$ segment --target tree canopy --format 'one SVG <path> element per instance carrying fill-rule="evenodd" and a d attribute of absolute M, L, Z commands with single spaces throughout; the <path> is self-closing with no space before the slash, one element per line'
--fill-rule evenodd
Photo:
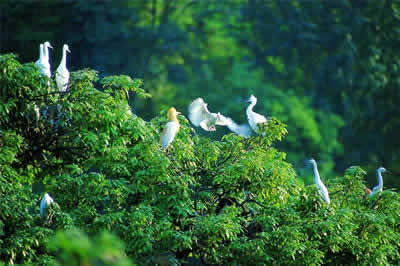
<path fill-rule="evenodd" d="M 398 193 L 386 190 L 374 197 L 364 198 L 365 172 L 359 167 L 350 167 L 343 176 L 326 180 L 332 202 L 329 206 L 322 200 L 314 186 L 306 186 L 286 158 L 286 154 L 273 146 L 287 135 L 286 125 L 276 118 L 270 120 L 265 136 L 254 136 L 248 139 L 229 133 L 217 141 L 195 131 L 184 116 L 179 116 L 181 129 L 168 151 L 163 151 L 158 142 L 161 129 L 167 121 L 165 110 L 147 122 L 132 112 L 127 100 L 125 90 L 142 99 L 149 96 L 142 86 L 142 81 L 125 76 L 109 76 L 98 79 L 95 71 L 87 69 L 72 72 L 70 85 L 66 93 L 56 92 L 54 80 L 48 87 L 46 77 L 42 76 L 33 63 L 21 64 L 13 54 L 0 55 L 0 101 L 0 192 L 3 200 L 0 206 L 0 261 L 7 263 L 34 263 L 60 265 L 67 262 L 78 265 L 181 264 L 319 264 L 334 263 L 389 264 L 399 261 L 400 225 L 400 198 Z M 39 202 L 45 191 L 57 202 L 51 205 L 45 219 L 39 215 Z"/>

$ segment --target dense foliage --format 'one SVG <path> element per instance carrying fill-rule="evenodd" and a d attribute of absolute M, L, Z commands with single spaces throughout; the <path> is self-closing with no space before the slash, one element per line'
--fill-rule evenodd
<path fill-rule="evenodd" d="M 169 149 L 163 152 L 158 142 L 161 131 L 167 121 L 165 111 L 147 122 L 134 114 L 128 104 L 127 95 L 135 94 L 141 99 L 149 96 L 143 89 L 141 80 L 122 75 L 105 77 L 99 80 L 95 71 L 86 69 L 72 72 L 70 86 L 66 93 L 56 92 L 53 80 L 50 87 L 33 63 L 21 64 L 13 54 L 0 55 L 0 196 L 0 261 L 6 263 L 33 263 L 59 265 L 67 263 L 77 265 L 187 264 L 326 264 L 378 264 L 397 263 L 400 258 L 400 196 L 397 192 L 385 191 L 372 198 L 363 198 L 365 172 L 359 167 L 350 167 L 343 177 L 329 180 L 326 184 L 331 194 L 332 204 L 328 205 L 320 198 L 314 186 L 305 186 L 298 177 L 291 164 L 286 161 L 286 154 L 274 147 L 287 133 L 286 126 L 275 117 L 269 122 L 265 136 L 246 139 L 232 134 L 225 135 L 218 142 L 200 134 L 190 127 L 184 116 L 179 116 L 181 129 Z M 39 213 L 39 202 L 45 191 L 54 198 L 56 204 L 50 205 L 49 214 L 43 219 Z"/>
<path fill-rule="evenodd" d="M 208 102 L 211 110 L 225 114 L 240 122 L 245 121 L 242 101 L 253 92 L 259 99 L 257 109 L 260 113 L 278 117 L 285 123 L 290 134 L 279 146 L 303 177 L 312 177 L 297 163 L 310 154 L 320 159 L 321 172 L 328 176 L 340 173 L 351 164 L 363 165 L 371 172 L 381 165 L 391 169 L 398 169 L 400 142 L 396 139 L 400 129 L 397 104 L 400 100 L 398 39 L 400 6 L 400 0 L 377 0 L 355 1 L 351 0 L 319 1 L 280 0 L 276 1 L 246 0 L 203 1 L 153 0 L 125 0 L 103 1 L 68 0 L 61 1 L 44 0 L 40 1 L 0 1 L 0 53 L 18 53 L 24 62 L 37 60 L 39 43 L 49 40 L 55 48 L 51 53 L 52 66 L 58 65 L 62 44 L 68 43 L 72 52 L 68 60 L 70 70 L 80 69 L 84 66 L 99 70 L 100 77 L 123 73 L 146 80 L 145 87 L 153 97 L 144 101 L 130 92 L 129 104 L 147 121 L 172 104 L 184 112 L 192 99 L 201 96 Z M 400 187 L 399 178 L 387 177 L 384 184 Z M 375 180 L 373 175 L 368 175 L 370 185 Z M 216 133 L 212 139 L 219 139 L 223 133 Z"/>

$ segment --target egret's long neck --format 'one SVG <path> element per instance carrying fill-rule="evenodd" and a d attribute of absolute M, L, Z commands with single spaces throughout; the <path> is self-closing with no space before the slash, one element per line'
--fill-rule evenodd
<path fill-rule="evenodd" d="M 378 185 L 379 188 L 382 188 L 383 186 L 383 179 L 380 171 L 377 171 Z"/>
<path fill-rule="evenodd" d="M 179 120 L 178 120 L 176 115 L 174 115 L 171 117 L 171 121 L 175 121 L 179 123 Z"/>
<path fill-rule="evenodd" d="M 168 116 L 170 121 L 175 121 L 179 122 L 177 118 L 177 115 L 174 113 L 169 113 Z"/>
<path fill-rule="evenodd" d="M 316 183 L 321 181 L 319 173 L 317 166 L 316 162 L 315 164 L 314 162 L 313 165 L 314 179 Z"/>
<path fill-rule="evenodd" d="M 40 54 L 40 59 L 43 59 L 44 54 L 43 51 L 43 45 L 40 45 L 39 48 L 40 52 L 39 50 Z"/>
<path fill-rule="evenodd" d="M 64 47 L 63 52 L 62 59 L 60 65 L 62 65 L 65 69 L 66 67 L 66 55 L 67 53 L 65 48 Z"/>
<path fill-rule="evenodd" d="M 247 113 L 253 112 L 253 108 L 256 104 L 256 101 L 251 101 L 251 102 L 247 108 Z"/>
<path fill-rule="evenodd" d="M 49 60 L 48 48 L 47 45 L 44 45 L 43 48 L 43 54 L 45 59 L 48 60 Z"/>

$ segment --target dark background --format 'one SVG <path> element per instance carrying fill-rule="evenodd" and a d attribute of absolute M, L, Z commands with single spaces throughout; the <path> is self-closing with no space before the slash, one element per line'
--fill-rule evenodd
<path fill-rule="evenodd" d="M 69 45 L 71 52 L 67 61 L 68 68 L 72 71 L 88 67 L 99 71 L 99 75 L 124 74 L 144 79 L 144 88 L 154 96 L 148 101 L 133 98 L 129 101 L 138 115 L 148 120 L 172 105 L 185 113 L 190 100 L 203 96 L 211 111 L 218 111 L 240 122 L 246 121 L 244 100 L 252 93 L 258 97 L 256 111 L 267 116 L 275 116 L 287 124 L 289 133 L 279 148 L 287 152 L 289 161 L 293 163 L 300 175 L 310 182 L 311 170 L 304 167 L 304 160 L 313 156 L 319 163 L 323 177 L 341 176 L 346 168 L 352 165 L 360 165 L 367 170 L 370 185 L 376 184 L 375 169 L 381 165 L 395 173 L 383 176 L 385 188 L 400 187 L 400 180 L 396 173 L 400 172 L 400 111 L 399 107 L 400 63 L 400 1 L 344 0 L 329 1 L 193 0 L 130 0 L 96 1 L 76 0 L 54 1 L 5 1 L 0 2 L 0 53 L 17 53 L 22 62 L 37 61 L 39 44 L 47 40 L 56 48 L 50 52 L 53 71 L 58 67 L 64 42 Z M 220 128 L 216 133 L 197 132 L 216 138 L 228 132 Z"/>

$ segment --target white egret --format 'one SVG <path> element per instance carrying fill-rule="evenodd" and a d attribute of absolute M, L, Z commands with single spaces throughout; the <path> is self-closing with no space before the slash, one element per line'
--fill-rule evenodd
<path fill-rule="evenodd" d="M 180 126 L 177 116 L 181 112 L 177 112 L 175 108 L 171 107 L 168 111 L 168 117 L 170 121 L 167 123 L 161 135 L 160 139 L 160 143 L 163 149 L 165 150 L 167 149 L 169 145 L 174 139 L 179 130 Z"/>
<path fill-rule="evenodd" d="M 44 47 L 44 44 L 40 44 L 40 48 L 39 46 L 40 52 L 40 56 L 38 60 L 35 63 L 39 68 L 40 73 L 43 73 L 41 74 L 46 75 L 47 64 L 46 63 L 46 59 Z"/>
<path fill-rule="evenodd" d="M 383 179 L 381 173 L 388 171 L 385 168 L 381 167 L 380 166 L 377 170 L 377 173 L 378 185 L 373 188 L 371 194 L 370 192 L 370 196 L 374 196 L 377 193 L 382 192 L 383 188 Z"/>
<path fill-rule="evenodd" d="M 40 216 L 41 214 L 42 218 L 45 218 L 47 214 L 47 209 L 54 201 L 52 197 L 47 193 L 46 193 L 43 197 L 40 204 Z"/>
<path fill-rule="evenodd" d="M 215 126 L 218 125 L 224 126 L 226 125 L 223 121 L 223 116 L 219 113 L 212 113 L 208 110 L 207 105 L 202 98 L 197 98 L 190 104 L 188 108 L 189 114 L 189 119 L 193 125 L 198 126 L 202 128 L 207 131 L 214 131 L 216 130 Z"/>
<path fill-rule="evenodd" d="M 64 92 L 67 90 L 67 86 L 69 81 L 70 74 L 66 66 L 66 62 L 67 52 L 71 53 L 70 52 L 69 47 L 67 44 L 64 44 L 63 48 L 63 52 L 62 59 L 59 66 L 56 71 L 56 80 L 57 86 L 60 92 Z"/>
<path fill-rule="evenodd" d="M 327 204 L 330 204 L 330 200 L 328 191 L 327 189 L 321 180 L 317 166 L 317 164 L 315 160 L 314 159 L 310 159 L 308 162 L 312 164 L 313 168 L 314 176 L 314 181 L 318 190 L 319 193 Z"/>
<path fill-rule="evenodd" d="M 267 120 L 264 116 L 257 113 L 253 111 L 253 107 L 255 106 L 257 102 L 257 98 L 253 95 L 252 94 L 248 100 L 250 103 L 250 104 L 247 108 L 246 112 L 249 124 L 252 130 L 258 134 L 260 133 L 260 129 L 258 128 L 258 124 L 262 124 L 267 122 Z"/>
<path fill-rule="evenodd" d="M 43 63 L 44 67 L 43 72 L 44 70 L 43 74 L 47 76 L 49 78 L 51 78 L 51 68 L 50 61 L 49 52 L 48 48 L 53 48 L 49 42 L 47 40 L 44 44 L 43 51 L 44 58 Z"/>

